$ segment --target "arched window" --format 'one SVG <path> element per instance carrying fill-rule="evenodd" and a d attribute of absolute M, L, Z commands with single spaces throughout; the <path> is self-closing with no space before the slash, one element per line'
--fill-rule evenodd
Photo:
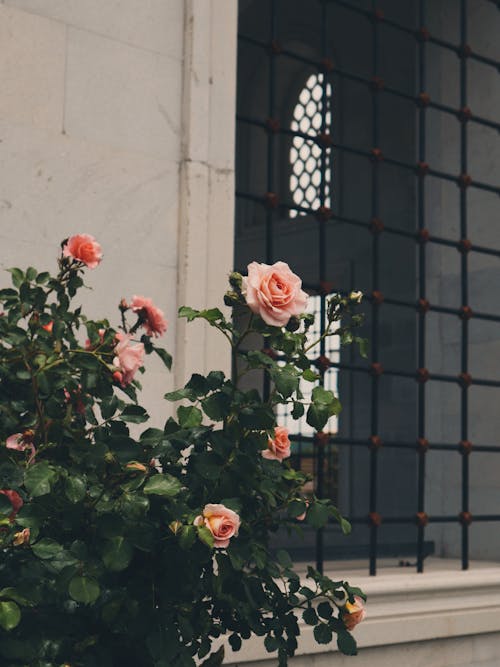
<path fill-rule="evenodd" d="M 331 107 L 332 87 L 329 82 L 325 87 L 326 96 L 323 95 L 323 73 L 310 75 L 299 95 L 298 101 L 294 108 L 291 126 L 291 131 L 311 135 L 311 141 L 301 136 L 294 136 L 290 150 L 290 162 L 291 166 L 290 187 L 293 203 L 299 207 L 314 210 L 318 208 L 321 204 L 322 170 L 322 150 L 313 139 L 321 132 L 323 121 L 323 104 L 326 104 L 325 117 L 326 128 L 330 127 L 332 121 Z M 324 203 L 325 207 L 331 207 L 331 148 L 323 152 L 326 160 L 324 167 Z M 290 209 L 291 218 L 306 214 L 305 210 Z"/>

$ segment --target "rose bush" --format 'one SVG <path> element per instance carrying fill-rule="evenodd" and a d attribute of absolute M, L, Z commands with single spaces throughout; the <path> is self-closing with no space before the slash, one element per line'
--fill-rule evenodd
<path fill-rule="evenodd" d="M 307 335 L 314 319 L 302 313 L 307 301 L 299 280 L 284 263 L 250 266 L 248 279 L 233 273 L 225 300 L 236 317 L 228 320 L 219 309 L 199 311 L 183 306 L 180 317 L 204 320 L 227 338 L 233 356 L 234 378 L 226 378 L 221 371 L 193 375 L 184 387 L 165 396 L 179 406 L 161 429 L 149 426 L 147 411 L 138 404 L 139 380 L 147 355 L 157 354 L 169 369 L 172 357 L 155 340 L 167 330 L 164 314 L 146 296 L 120 301 L 121 326 L 113 327 L 108 320 L 90 321 L 74 303 L 85 268 L 96 268 L 103 257 L 99 244 L 89 235 L 79 234 L 63 242 L 58 274 L 11 268 L 12 287 L 0 290 L 3 312 L 0 318 L 0 640 L 0 663 L 9 667 L 190 667 L 200 662 L 213 667 L 222 663 L 224 649 L 212 650 L 213 640 L 224 634 L 234 651 L 253 634 L 263 636 L 267 650 L 276 653 L 281 667 L 296 650 L 300 616 L 313 627 L 316 640 L 327 645 L 335 633 L 340 651 L 354 655 L 357 646 L 349 631 L 363 617 L 362 592 L 309 567 L 307 580 L 300 580 L 286 551 L 274 552 L 269 538 L 282 526 L 299 527 L 304 520 L 317 530 L 333 519 L 348 533 L 349 525 L 327 498 L 305 497 L 302 489 L 308 477 L 291 467 L 288 431 L 275 423 L 278 404 L 289 404 L 296 419 L 307 411 L 307 421 L 319 431 L 341 407 L 333 393 L 324 389 L 306 353 L 315 343 Z M 357 298 L 335 296 L 329 301 L 327 335 L 339 335 L 346 342 L 357 340 L 346 323 L 360 321 L 350 310 Z M 269 397 L 241 387 L 241 378 L 257 370 L 266 373 L 270 383 Z M 269 354 L 243 345 L 257 334 L 264 337 Z M 298 384 L 303 379 L 317 385 L 306 405 Z M 139 437 L 130 425 L 145 424 Z"/>

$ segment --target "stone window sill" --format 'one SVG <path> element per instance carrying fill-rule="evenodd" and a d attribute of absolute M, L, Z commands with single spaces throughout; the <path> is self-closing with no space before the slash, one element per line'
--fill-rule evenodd
<path fill-rule="evenodd" d="M 343 578 L 362 588 L 368 596 L 367 619 L 354 631 L 359 648 L 385 646 L 438 639 L 460 637 L 500 631 L 500 563 L 472 562 L 469 571 L 461 571 L 459 561 L 433 558 L 426 561 L 426 572 L 418 575 L 413 568 L 382 568 L 376 577 L 371 577 L 355 569 L 344 570 L 339 563 L 337 572 L 327 572 L 335 579 Z M 224 664 L 242 666 L 246 663 L 269 660 L 273 658 L 264 648 L 262 638 L 255 637 L 244 643 L 242 649 L 235 654 L 227 645 Z M 338 651 L 334 642 L 330 646 L 318 645 L 314 640 L 311 627 L 303 624 L 296 656 L 311 655 Z"/>

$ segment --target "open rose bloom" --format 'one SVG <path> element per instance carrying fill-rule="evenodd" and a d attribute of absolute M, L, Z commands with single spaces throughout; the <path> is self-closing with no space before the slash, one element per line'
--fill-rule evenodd
<path fill-rule="evenodd" d="M 268 437 L 268 448 L 262 451 L 262 456 L 267 459 L 281 461 L 286 458 L 290 457 L 291 451 L 291 445 L 289 437 L 289 432 L 287 428 L 282 426 L 275 427 L 274 438 Z"/>
<path fill-rule="evenodd" d="M 366 618 L 366 613 L 363 599 L 356 595 L 354 604 L 346 602 L 342 612 L 342 619 L 347 630 L 351 631 L 357 625 Z"/>
<path fill-rule="evenodd" d="M 114 350 L 116 355 L 112 363 L 119 369 L 113 376 L 124 386 L 128 385 L 133 379 L 138 369 L 143 365 L 145 352 L 143 343 L 132 344 L 131 337 L 127 334 L 117 333 L 116 338 L 118 342 Z"/>
<path fill-rule="evenodd" d="M 202 515 L 195 518 L 194 525 L 204 525 L 212 534 L 214 538 L 214 546 L 217 548 L 224 548 L 228 546 L 231 538 L 238 535 L 240 524 L 240 519 L 237 513 L 221 504 L 208 504 L 204 507 Z"/>
<path fill-rule="evenodd" d="M 63 256 L 74 259 L 83 263 L 90 269 L 96 268 L 102 259 L 102 249 L 93 236 L 86 234 L 80 234 L 72 236 L 68 239 L 63 248 Z"/>
<path fill-rule="evenodd" d="M 286 263 L 279 261 L 272 265 L 254 262 L 248 265 L 248 276 L 243 278 L 243 290 L 247 304 L 252 312 L 260 316 L 268 325 L 281 327 L 286 325 L 292 316 L 296 316 L 305 312 L 308 296 L 301 288 L 303 283 L 300 278 L 292 272 Z"/>
<path fill-rule="evenodd" d="M 154 305 L 151 299 L 141 296 L 133 296 L 130 306 L 132 311 L 140 315 L 143 319 L 143 325 L 146 331 L 149 336 L 160 336 L 167 331 L 167 322 L 162 311 Z"/>

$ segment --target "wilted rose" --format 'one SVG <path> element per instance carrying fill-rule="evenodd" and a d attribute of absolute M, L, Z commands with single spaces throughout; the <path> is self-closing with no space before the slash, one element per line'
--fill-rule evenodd
<path fill-rule="evenodd" d="M 161 336 L 167 329 L 167 323 L 163 311 L 154 305 L 151 299 L 141 296 L 133 296 L 130 306 L 131 310 L 136 313 L 141 317 L 143 326 L 149 336 Z"/>
<path fill-rule="evenodd" d="M 122 386 L 127 386 L 133 379 L 136 372 L 143 364 L 145 352 L 143 343 L 132 344 L 130 335 L 127 334 L 117 333 L 116 338 L 118 342 L 114 350 L 116 355 L 112 363 L 119 369 L 120 376 L 118 377 L 116 371 L 112 376 L 119 381 Z"/>

